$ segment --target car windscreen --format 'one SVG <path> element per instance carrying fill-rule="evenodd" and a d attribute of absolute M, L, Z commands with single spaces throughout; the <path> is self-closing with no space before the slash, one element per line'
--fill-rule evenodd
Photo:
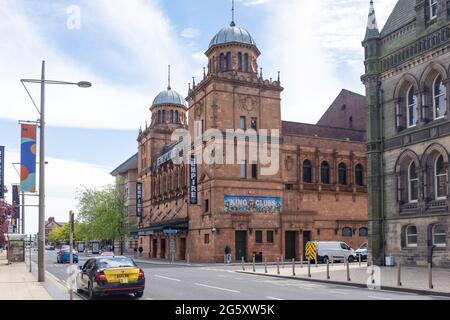
<path fill-rule="evenodd" d="M 106 258 L 98 259 L 97 261 L 97 265 L 99 269 L 111 268 L 128 267 L 136 267 L 135 263 L 130 258 L 122 257 L 116 257 L 112 258 Z"/>

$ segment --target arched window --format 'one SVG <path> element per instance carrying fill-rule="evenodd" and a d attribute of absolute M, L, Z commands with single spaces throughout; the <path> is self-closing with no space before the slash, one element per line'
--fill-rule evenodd
<path fill-rule="evenodd" d="M 441 154 L 436 160 L 435 162 L 434 169 L 434 178 L 435 185 L 434 183 L 436 199 L 438 200 L 447 198 L 447 170 L 444 163 L 444 158 Z"/>
<path fill-rule="evenodd" d="M 175 112 L 175 122 L 178 123 L 180 122 L 179 113 L 179 112 L 177 109 Z"/>
<path fill-rule="evenodd" d="M 342 236 L 347 237 L 352 237 L 353 233 L 352 228 L 348 227 L 344 227 L 342 230 Z"/>
<path fill-rule="evenodd" d="M 162 123 L 165 124 L 166 122 L 166 110 L 163 110 L 162 113 Z"/>
<path fill-rule="evenodd" d="M 328 162 L 324 161 L 321 165 L 321 183 L 324 184 L 330 184 L 330 173 L 329 166 Z"/>
<path fill-rule="evenodd" d="M 446 242 L 447 226 L 443 224 L 437 224 L 433 226 L 432 233 L 432 237 L 433 245 L 440 246 L 438 247 L 442 247 L 446 246 L 447 243 Z"/>
<path fill-rule="evenodd" d="M 250 68 L 249 61 L 249 57 L 248 53 L 245 53 L 244 56 L 244 70 L 245 72 L 249 72 Z"/>
<path fill-rule="evenodd" d="M 220 54 L 219 65 L 219 69 L 220 71 L 224 71 L 225 69 L 225 57 L 224 53 L 222 53 Z"/>
<path fill-rule="evenodd" d="M 303 182 L 306 183 L 312 183 L 312 164 L 310 160 L 305 160 L 303 163 Z"/>
<path fill-rule="evenodd" d="M 445 116 L 447 110 L 446 105 L 446 89 L 444 83 L 443 85 L 442 76 L 438 75 L 434 81 L 433 86 L 433 105 L 434 119 L 439 119 Z"/>
<path fill-rule="evenodd" d="M 240 51 L 238 54 L 238 71 L 242 71 L 243 69 L 243 65 L 242 54 Z"/>
<path fill-rule="evenodd" d="M 340 185 L 347 185 L 347 172 L 346 165 L 344 163 L 340 163 L 338 168 L 339 182 Z"/>
<path fill-rule="evenodd" d="M 364 227 L 360 227 L 362 228 L 359 228 L 359 236 L 362 237 L 368 237 L 368 228 Z"/>
<path fill-rule="evenodd" d="M 414 91 L 414 87 L 412 86 L 408 89 L 407 96 L 407 115 L 408 113 L 407 126 L 408 128 L 416 126 L 418 119 L 417 98 L 417 97 Z"/>
<path fill-rule="evenodd" d="M 417 247 L 417 230 L 416 226 L 411 225 L 406 228 L 406 246 L 411 247 Z"/>
<path fill-rule="evenodd" d="M 414 203 L 418 201 L 418 185 L 419 181 L 417 171 L 416 165 L 414 161 L 413 160 L 410 164 L 408 171 L 408 199 L 409 203 Z"/>
<path fill-rule="evenodd" d="M 157 114 L 157 123 L 161 123 L 161 111 L 159 110 Z"/>
<path fill-rule="evenodd" d="M 174 123 L 174 111 L 172 110 L 170 110 L 170 123 Z"/>
<path fill-rule="evenodd" d="M 227 52 L 226 63 L 226 65 L 227 71 L 231 71 L 232 69 L 232 57 L 231 52 Z"/>
<path fill-rule="evenodd" d="M 363 168 L 361 164 L 357 164 L 355 168 L 355 184 L 358 186 L 362 186 L 364 185 L 363 176 L 364 173 Z"/>

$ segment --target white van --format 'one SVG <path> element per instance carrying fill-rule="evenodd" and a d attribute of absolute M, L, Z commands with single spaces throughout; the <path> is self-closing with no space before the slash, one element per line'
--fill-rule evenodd
<path fill-rule="evenodd" d="M 345 259 L 351 263 L 351 262 L 355 261 L 356 257 L 354 250 L 348 245 L 344 242 L 336 241 L 314 241 L 317 245 L 317 252 L 318 260 L 325 264 L 329 260 L 333 259 L 335 261 L 342 261 Z"/>

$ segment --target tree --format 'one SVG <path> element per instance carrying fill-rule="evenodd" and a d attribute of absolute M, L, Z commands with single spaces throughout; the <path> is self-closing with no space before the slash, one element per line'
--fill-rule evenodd
<path fill-rule="evenodd" d="M 84 235 L 89 236 L 90 240 L 121 240 L 121 252 L 123 253 L 123 241 L 128 235 L 133 226 L 124 210 L 125 206 L 125 196 L 123 190 L 113 185 L 109 185 L 98 189 L 88 188 L 84 187 L 78 194 L 79 221 L 81 224 Z"/>

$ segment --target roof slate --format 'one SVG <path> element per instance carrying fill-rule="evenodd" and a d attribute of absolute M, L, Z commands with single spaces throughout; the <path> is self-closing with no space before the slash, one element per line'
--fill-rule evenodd
<path fill-rule="evenodd" d="M 393 32 L 415 20 L 416 16 L 415 5 L 416 7 L 416 0 L 399 0 L 393 10 L 381 32 L 381 36 L 383 37 Z"/>

